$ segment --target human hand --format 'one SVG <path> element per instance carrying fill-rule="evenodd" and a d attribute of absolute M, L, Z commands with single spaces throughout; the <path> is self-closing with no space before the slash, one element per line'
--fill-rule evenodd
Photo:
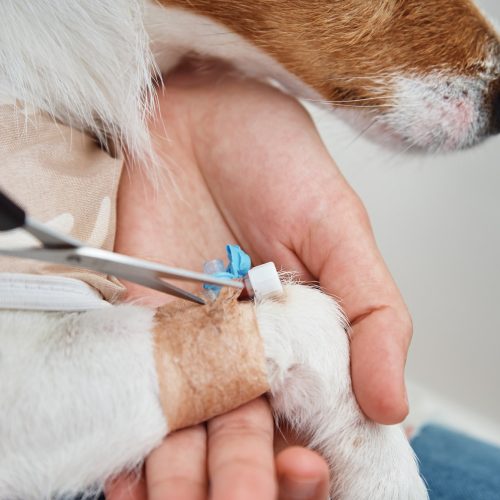
<path fill-rule="evenodd" d="M 160 97 L 161 117 L 152 126 L 156 145 L 167 165 L 169 174 L 158 194 L 137 171 L 123 177 L 120 194 L 117 251 L 198 270 L 204 261 L 220 256 L 226 243 L 239 243 L 252 257 L 254 264 L 272 260 L 281 268 L 297 271 L 302 280 L 318 280 L 325 291 L 339 297 L 352 325 L 352 380 L 358 402 L 368 416 L 382 423 L 393 423 L 401 420 L 407 412 L 403 375 L 406 353 L 411 335 L 411 322 L 405 306 L 378 252 L 364 208 L 331 159 L 306 112 L 292 99 L 262 84 L 215 73 L 195 77 L 190 73 L 180 72 L 169 80 L 167 90 Z M 202 426 L 173 434 L 148 460 L 146 467 L 147 484 L 137 483 L 133 498 L 141 498 L 147 489 L 149 498 L 206 499 L 209 484 L 212 498 L 219 500 L 226 498 L 275 498 L 277 489 L 272 453 L 272 423 L 266 404 L 260 400 L 208 423 L 208 442 Z M 326 497 L 326 465 L 312 451 L 295 447 L 281 451 L 276 460 L 277 475 L 281 478 L 280 498 L 309 498 L 316 500 Z M 316 494 L 299 497 L 285 493 L 285 483 L 295 490 L 307 480 L 319 487 Z M 165 296 L 130 286 L 131 297 L 149 295 L 158 303 L 165 302 Z M 110 500 L 122 499 L 124 483 L 120 483 Z"/>

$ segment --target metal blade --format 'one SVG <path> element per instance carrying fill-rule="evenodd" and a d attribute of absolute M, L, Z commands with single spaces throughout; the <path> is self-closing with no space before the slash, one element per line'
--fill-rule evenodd
<path fill-rule="evenodd" d="M 229 287 L 243 289 L 244 285 L 240 281 L 217 278 L 211 275 L 168 266 L 116 253 L 89 247 L 84 247 L 64 249 L 53 248 L 49 249 L 41 248 L 0 249 L 0 255 L 4 255 L 28 259 L 32 259 L 61 264 L 73 267 L 88 269 L 139 283 L 144 279 L 155 280 L 162 278 L 211 284 L 223 287 Z"/>

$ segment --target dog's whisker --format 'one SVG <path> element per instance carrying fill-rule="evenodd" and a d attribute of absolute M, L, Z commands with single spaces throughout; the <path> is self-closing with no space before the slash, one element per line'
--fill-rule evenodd
<path fill-rule="evenodd" d="M 346 103 L 365 102 L 383 100 L 390 100 L 394 98 L 394 96 L 388 96 L 376 96 L 368 97 L 353 99 L 348 99 L 334 100 L 322 99 L 304 98 L 303 100 L 310 102 L 315 102 L 328 103 L 332 104 L 337 103 L 341 104 Z"/>
<path fill-rule="evenodd" d="M 374 117 L 368 125 L 364 128 L 346 145 L 346 149 L 348 149 L 369 131 L 375 124 L 379 122 L 379 117 Z"/>

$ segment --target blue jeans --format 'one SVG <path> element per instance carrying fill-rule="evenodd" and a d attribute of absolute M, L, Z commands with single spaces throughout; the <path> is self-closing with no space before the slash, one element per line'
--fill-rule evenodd
<path fill-rule="evenodd" d="M 424 427 L 412 441 L 412 446 L 419 459 L 421 473 L 427 483 L 431 500 L 500 500 L 500 448 L 485 443 L 436 425 L 429 425 Z"/>

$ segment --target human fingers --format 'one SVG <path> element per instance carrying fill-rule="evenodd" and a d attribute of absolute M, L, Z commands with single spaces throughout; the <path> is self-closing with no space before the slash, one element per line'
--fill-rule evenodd
<path fill-rule="evenodd" d="M 211 490 L 210 499 L 215 500 L 274 500 L 277 494 L 273 452 L 273 422 L 269 406 L 265 398 L 259 398 L 231 412 L 215 418 L 208 422 L 208 462 Z"/>
<path fill-rule="evenodd" d="M 308 449 L 297 446 L 292 446 L 281 451 L 276 458 L 276 466 L 279 488 L 279 500 L 325 500 L 328 498 L 329 486 L 329 471 L 328 466 L 323 458 L 319 454 Z"/>
<path fill-rule="evenodd" d="M 391 424 L 399 422 L 406 416 L 408 409 L 404 379 L 404 369 L 412 331 L 411 319 L 405 304 L 389 272 L 377 247 L 366 211 L 345 181 L 339 178 L 336 183 L 343 193 L 338 193 L 336 207 L 328 210 L 309 227 L 307 244 L 301 246 L 301 259 L 313 275 L 318 277 L 325 290 L 340 298 L 351 325 L 351 367 L 353 388 L 360 406 L 367 415 L 380 423 Z"/>
<path fill-rule="evenodd" d="M 404 369 L 412 332 L 412 323 L 408 310 L 394 281 L 378 249 L 367 213 L 360 200 L 330 160 L 329 174 L 320 168 L 321 153 L 313 164 L 311 175 L 316 179 L 312 189 L 322 197 L 329 197 L 330 203 L 320 203 L 313 205 L 306 201 L 302 203 L 302 216 L 297 225 L 304 229 L 292 231 L 288 246 L 288 253 L 283 251 L 281 256 L 283 265 L 296 265 L 297 259 L 305 270 L 305 278 L 318 279 L 323 289 L 339 299 L 350 323 L 352 384 L 357 400 L 365 414 L 372 419 L 383 424 L 394 424 L 404 419 L 408 411 L 408 405 L 404 380 Z"/>
<path fill-rule="evenodd" d="M 288 98 L 252 83 L 245 100 L 246 106 L 236 105 L 242 101 L 242 83 L 230 83 L 216 88 L 223 118 L 214 128 L 222 138 L 216 145 L 213 137 L 198 138 L 196 144 L 205 160 L 203 166 L 210 189 L 233 232 L 257 261 L 274 260 L 279 267 L 299 271 L 304 279 L 318 279 L 324 290 L 339 298 L 352 326 L 352 377 L 355 394 L 363 411 L 374 420 L 388 424 L 400 421 L 408 411 L 404 381 L 404 367 L 412 329 L 410 317 L 405 304 L 378 250 L 365 209 L 332 160 L 310 118 L 300 105 Z"/>
<path fill-rule="evenodd" d="M 408 314 L 404 314 L 392 305 L 385 304 L 376 309 L 372 309 L 365 317 L 353 325 L 351 346 L 352 358 L 351 363 L 353 388 L 361 406 L 369 416 L 380 423 L 389 424 L 399 423 L 408 415 L 409 407 L 404 380 L 404 371 L 409 344 L 412 333 L 411 319 Z M 377 336 L 373 334 L 379 332 Z"/>
<path fill-rule="evenodd" d="M 206 468 L 206 431 L 204 426 L 200 425 L 171 433 L 163 443 L 150 454 L 146 461 L 146 473 L 147 495 L 148 500 L 205 500 L 207 496 L 208 486 Z"/>

